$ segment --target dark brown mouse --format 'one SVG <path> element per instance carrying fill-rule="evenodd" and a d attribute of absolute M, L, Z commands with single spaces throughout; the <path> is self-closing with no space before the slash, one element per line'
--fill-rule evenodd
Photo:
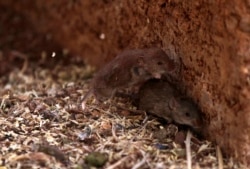
<path fill-rule="evenodd" d="M 124 51 L 98 71 L 92 80 L 90 86 L 91 88 L 88 93 L 84 96 L 83 102 L 88 98 L 90 94 L 93 94 L 98 101 L 104 101 L 111 98 L 116 92 L 116 91 L 120 89 L 138 87 L 146 81 L 152 78 L 161 78 L 162 75 L 174 70 L 175 68 L 175 64 L 173 60 L 171 60 L 169 56 L 162 50 L 158 48 L 150 48 L 148 49 L 142 49 L 128 50 Z"/>
<path fill-rule="evenodd" d="M 191 99 L 187 97 L 183 97 L 181 93 L 177 91 L 174 87 L 167 82 L 161 81 L 150 80 L 144 84 L 141 88 L 139 92 L 139 109 L 149 112 L 165 119 L 169 121 L 169 122 L 173 121 L 179 124 L 191 126 L 195 129 L 199 129 L 201 126 L 201 115 L 199 110 L 197 106 Z"/>

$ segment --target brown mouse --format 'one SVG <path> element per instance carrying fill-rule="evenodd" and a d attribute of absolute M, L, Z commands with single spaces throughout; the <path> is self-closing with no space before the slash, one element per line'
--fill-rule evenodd
<path fill-rule="evenodd" d="M 191 99 L 187 97 L 183 97 L 181 93 L 176 90 L 170 83 L 164 81 L 150 80 L 144 84 L 141 88 L 139 92 L 139 109 L 146 111 L 163 118 L 170 122 L 173 121 L 179 124 L 191 126 L 195 129 L 199 129 L 201 126 L 201 115 L 199 109 L 195 103 Z"/>
<path fill-rule="evenodd" d="M 83 99 L 83 103 L 92 93 L 98 101 L 103 101 L 112 98 L 117 90 L 136 87 L 139 88 L 141 84 L 148 80 L 152 78 L 161 78 L 162 75 L 174 70 L 175 68 L 175 64 L 163 50 L 158 48 L 151 48 L 147 49 L 143 49 L 127 50 L 123 52 L 116 57 L 111 61 L 99 70 L 94 77 L 90 85 L 90 89 Z"/>

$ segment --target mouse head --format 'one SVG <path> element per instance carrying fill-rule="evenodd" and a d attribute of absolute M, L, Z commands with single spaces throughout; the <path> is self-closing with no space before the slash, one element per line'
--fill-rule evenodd
<path fill-rule="evenodd" d="M 174 99 L 176 98 L 171 98 L 169 102 L 169 107 L 172 111 L 171 115 L 173 119 L 176 123 L 190 126 L 194 128 L 200 128 L 201 126 L 201 115 L 197 105 L 195 105 L 191 99 L 187 98 L 182 98 Z"/>
<path fill-rule="evenodd" d="M 143 55 L 138 58 L 138 62 L 139 66 L 143 67 L 146 71 L 150 73 L 153 77 L 157 79 L 161 78 L 161 74 L 162 75 L 173 70 L 175 68 L 174 63 L 174 61 L 170 59 L 168 55 L 162 50 L 153 48 L 154 49 L 149 49 L 147 50 L 145 55 Z"/>

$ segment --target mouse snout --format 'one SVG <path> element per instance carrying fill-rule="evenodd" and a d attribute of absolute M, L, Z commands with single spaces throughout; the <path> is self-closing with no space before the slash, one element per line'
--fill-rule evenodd
<path fill-rule="evenodd" d="M 153 73 L 153 77 L 157 79 L 160 79 L 161 78 L 161 74 L 159 73 Z"/>
<path fill-rule="evenodd" d="M 152 73 L 153 78 L 157 79 L 161 79 L 162 75 L 165 75 L 167 71 L 164 69 L 160 69 L 156 68 L 151 70 L 151 75 Z"/>

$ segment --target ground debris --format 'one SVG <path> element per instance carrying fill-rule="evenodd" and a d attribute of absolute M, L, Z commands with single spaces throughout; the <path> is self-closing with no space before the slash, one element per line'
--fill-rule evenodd
<path fill-rule="evenodd" d="M 89 99 L 84 110 L 81 109 L 81 100 L 88 90 L 90 80 L 86 78 L 90 76 L 90 68 L 74 64 L 62 65 L 59 63 L 53 68 L 47 68 L 30 62 L 23 70 L 15 69 L 9 73 L 0 78 L 0 168 L 75 168 L 84 167 L 89 156 L 95 152 L 99 152 L 104 155 L 99 166 L 110 169 L 115 168 L 154 168 L 158 169 L 169 168 L 187 168 L 186 151 L 184 141 L 187 134 L 185 130 L 179 131 L 179 128 L 173 124 L 166 124 L 159 119 L 144 112 L 138 112 L 126 99 L 114 98 L 115 104 L 103 103 L 98 103 L 93 99 Z M 191 162 L 193 168 L 217 168 L 222 165 L 225 169 L 230 168 L 241 168 L 240 164 L 238 164 L 230 159 L 224 158 L 220 155 L 218 164 L 218 158 L 216 154 L 216 146 L 210 142 L 196 137 L 194 132 L 192 138 L 188 140 L 189 150 L 189 166 Z M 38 145 L 38 149 L 33 147 Z"/>

